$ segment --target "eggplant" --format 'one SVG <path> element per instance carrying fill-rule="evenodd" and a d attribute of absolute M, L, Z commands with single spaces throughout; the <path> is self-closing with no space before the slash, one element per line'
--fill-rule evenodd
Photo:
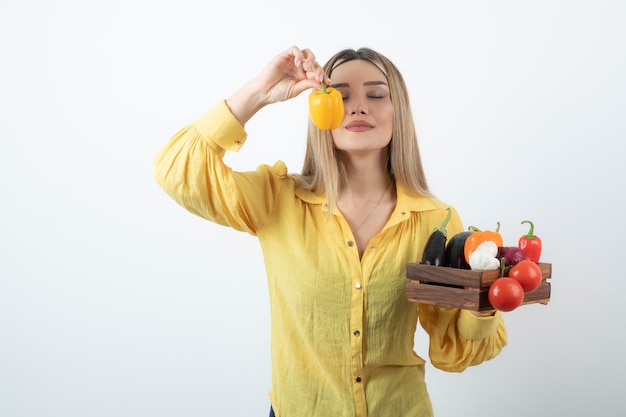
<path fill-rule="evenodd" d="M 463 269 L 471 269 L 465 257 L 464 250 L 465 243 L 467 239 L 473 232 L 471 231 L 464 231 L 456 234 L 448 240 L 445 252 L 445 258 L 444 266 L 449 267 Z"/>
<path fill-rule="evenodd" d="M 440 225 L 432 231 L 425 245 L 422 257 L 421 264 L 427 265 L 442 266 L 444 265 L 447 239 L 447 232 L 446 228 L 451 216 L 451 209 L 448 207 L 448 213 Z"/>

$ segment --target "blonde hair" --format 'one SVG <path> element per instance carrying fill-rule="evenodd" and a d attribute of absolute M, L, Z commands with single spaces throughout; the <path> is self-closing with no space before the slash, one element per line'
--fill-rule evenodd
<path fill-rule="evenodd" d="M 403 78 L 396 66 L 385 56 L 369 48 L 345 49 L 335 54 L 324 66 L 325 73 L 332 79 L 332 71 L 343 63 L 354 60 L 365 60 L 375 65 L 385 76 L 389 85 L 391 100 L 394 108 L 392 137 L 388 149 L 387 168 L 391 178 L 408 192 L 417 196 L 431 196 L 425 176 L 419 150 L 413 117 L 411 111 L 407 89 Z M 303 187 L 320 194 L 325 192 L 329 209 L 335 207 L 340 189 L 341 177 L 345 175 L 345 167 L 339 153 L 334 145 L 331 132 L 318 129 L 313 123 L 309 121 L 306 152 L 300 178 Z"/>

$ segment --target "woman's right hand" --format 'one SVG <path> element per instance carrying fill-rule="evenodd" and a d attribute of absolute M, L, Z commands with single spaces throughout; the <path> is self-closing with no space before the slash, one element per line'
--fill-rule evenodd
<path fill-rule="evenodd" d="M 292 46 L 275 57 L 270 62 L 262 71 L 228 99 L 227 104 L 235 116 L 243 125 L 259 110 L 266 105 L 287 100 L 297 96 L 307 89 L 319 88 L 322 81 L 330 85 L 330 80 L 324 73 L 322 67 L 317 61 L 313 52 L 308 49 L 300 49 L 296 46 Z"/>

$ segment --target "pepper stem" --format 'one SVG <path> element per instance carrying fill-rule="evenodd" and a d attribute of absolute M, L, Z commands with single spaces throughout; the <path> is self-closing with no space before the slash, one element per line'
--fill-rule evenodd
<path fill-rule="evenodd" d="M 330 94 L 327 91 L 327 87 L 325 83 L 323 82 L 321 82 L 322 95 L 323 94 Z"/>
<path fill-rule="evenodd" d="M 481 232 L 484 231 L 474 226 L 469 226 L 468 229 L 468 231 L 477 232 Z M 499 232 L 500 227 L 500 223 L 498 220 L 497 224 L 497 228 L 496 226 L 495 232 Z"/>
<path fill-rule="evenodd" d="M 534 225 L 531 221 L 525 220 L 520 223 L 522 224 L 528 224 L 530 225 L 530 229 L 528 233 L 524 236 L 529 239 L 533 239 L 537 236 L 534 235 Z"/>

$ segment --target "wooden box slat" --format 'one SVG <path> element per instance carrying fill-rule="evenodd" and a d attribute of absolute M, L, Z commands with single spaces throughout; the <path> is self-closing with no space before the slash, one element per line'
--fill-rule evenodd
<path fill-rule="evenodd" d="M 466 270 L 439 266 L 425 265 L 410 262 L 407 266 L 407 278 L 406 291 L 409 301 L 441 306 L 481 311 L 494 309 L 488 301 L 489 286 L 499 277 L 499 271 L 488 271 Z M 551 294 L 551 284 L 547 280 L 551 278 L 552 266 L 548 263 L 538 263 L 542 272 L 543 280 L 539 288 L 532 292 L 525 294 L 523 304 L 531 304 L 536 303 L 545 304 L 549 302 Z"/>
<path fill-rule="evenodd" d="M 438 283 L 473 287 L 477 288 L 488 287 L 499 277 L 500 270 L 470 270 L 430 265 L 425 265 L 417 263 L 408 263 L 406 267 L 407 271 L 407 278 L 415 280 L 426 281 Z M 552 268 L 551 263 L 538 263 L 542 273 L 543 279 L 551 278 Z"/>

